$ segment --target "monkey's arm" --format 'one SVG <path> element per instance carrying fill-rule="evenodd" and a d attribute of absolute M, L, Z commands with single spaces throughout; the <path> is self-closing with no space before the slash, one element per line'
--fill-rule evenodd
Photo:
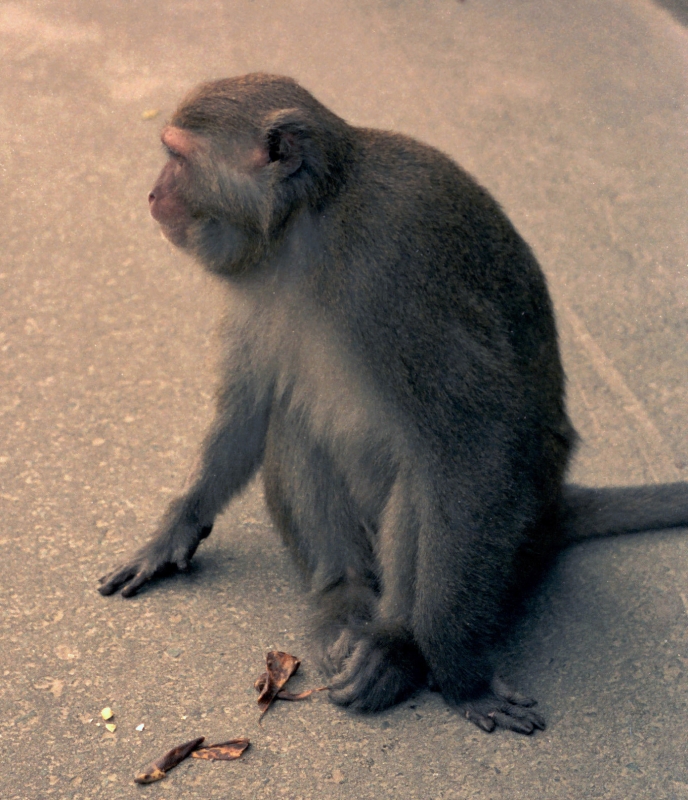
<path fill-rule="evenodd" d="M 150 578 L 186 569 L 200 542 L 210 534 L 214 520 L 231 499 L 250 479 L 261 463 L 267 425 L 270 393 L 266 390 L 258 393 L 255 386 L 245 380 L 238 380 L 226 387 L 219 398 L 217 414 L 186 483 L 184 492 L 171 502 L 151 540 L 132 555 L 128 561 L 100 579 L 99 593 L 110 596 L 121 588 L 123 597 L 132 597 Z"/>

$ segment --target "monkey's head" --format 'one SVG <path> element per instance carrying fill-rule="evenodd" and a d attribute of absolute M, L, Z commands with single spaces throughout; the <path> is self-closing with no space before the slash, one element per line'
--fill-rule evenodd
<path fill-rule="evenodd" d="M 293 216 L 304 207 L 320 209 L 334 198 L 344 182 L 353 147 L 350 127 L 289 78 L 256 74 L 204 84 L 195 89 L 182 103 L 160 136 L 169 157 L 149 195 L 150 212 L 169 241 L 196 257 L 211 271 L 228 274 L 244 271 L 256 263 L 278 242 Z"/>

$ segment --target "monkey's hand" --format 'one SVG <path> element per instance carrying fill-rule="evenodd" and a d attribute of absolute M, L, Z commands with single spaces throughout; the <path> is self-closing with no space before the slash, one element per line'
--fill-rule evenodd
<path fill-rule="evenodd" d="M 402 632 L 382 629 L 361 631 L 348 628 L 343 632 L 334 648 L 345 648 L 348 653 L 342 661 L 341 670 L 330 679 L 330 699 L 336 704 L 364 712 L 377 712 L 401 701 L 419 689 L 426 680 L 427 668 L 410 638 Z"/>
<path fill-rule="evenodd" d="M 212 529 L 212 525 L 202 527 L 184 522 L 178 521 L 174 525 L 166 527 L 147 544 L 132 555 L 128 562 L 119 566 L 112 572 L 100 578 L 99 592 L 106 597 L 121 589 L 122 597 L 131 597 L 137 593 L 141 586 L 153 578 L 171 574 L 188 569 L 189 563 L 201 541 L 209 535 Z"/>
<path fill-rule="evenodd" d="M 536 701 L 510 689 L 500 678 L 493 678 L 491 690 L 482 697 L 461 704 L 460 708 L 464 711 L 466 718 L 486 732 L 491 732 L 497 727 L 528 735 L 532 733 L 535 729 L 544 730 L 546 726 L 543 717 L 533 710 L 532 706 L 536 705 Z"/>

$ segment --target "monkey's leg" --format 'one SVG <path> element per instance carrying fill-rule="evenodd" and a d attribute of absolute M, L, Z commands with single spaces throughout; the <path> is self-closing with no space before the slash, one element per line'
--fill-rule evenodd
<path fill-rule="evenodd" d="M 186 569 L 200 542 L 210 534 L 216 516 L 236 493 L 246 484 L 258 467 L 262 456 L 267 415 L 264 407 L 242 408 L 235 405 L 220 410 L 207 436 L 195 466 L 186 482 L 184 493 L 171 502 L 151 540 L 132 555 L 128 561 L 100 579 L 99 593 L 110 596 L 121 588 L 123 597 L 131 597 L 151 578 Z"/>
<path fill-rule="evenodd" d="M 536 702 L 512 690 L 500 679 L 494 679 L 490 652 L 502 632 L 502 612 L 508 601 L 519 544 L 526 538 L 528 512 L 518 499 L 511 504 L 497 500 L 502 515 L 491 513 L 487 498 L 483 500 L 478 491 L 468 492 L 460 487 L 451 491 L 455 503 L 446 495 L 441 506 L 444 514 L 432 513 L 419 529 L 415 597 L 412 627 L 415 639 L 431 670 L 433 683 L 438 686 L 446 700 L 460 709 L 466 717 L 488 733 L 498 726 L 526 735 L 545 727 L 544 719 L 531 708 Z"/>
<path fill-rule="evenodd" d="M 332 679 L 330 697 L 337 704 L 361 711 L 380 711 L 408 697 L 424 685 L 427 679 L 427 665 L 414 640 L 410 625 L 413 606 L 418 525 L 408 480 L 399 476 L 393 487 L 380 522 L 377 546 L 377 567 L 380 574 L 380 594 L 371 621 L 362 623 L 352 622 L 345 625 L 331 648 L 338 671 Z"/>
<path fill-rule="evenodd" d="M 273 412 L 267 439 L 263 473 L 267 502 L 274 521 L 299 564 L 310 577 L 311 592 L 316 609 L 311 629 L 315 658 L 331 680 L 333 701 L 362 710 L 381 710 L 408 695 L 421 683 L 426 668 L 408 635 L 395 619 L 379 620 L 380 594 L 380 572 L 377 554 L 377 534 L 366 522 L 374 513 L 365 514 L 352 495 L 349 482 L 326 449 L 322 448 L 296 420 L 282 420 L 278 412 Z"/>

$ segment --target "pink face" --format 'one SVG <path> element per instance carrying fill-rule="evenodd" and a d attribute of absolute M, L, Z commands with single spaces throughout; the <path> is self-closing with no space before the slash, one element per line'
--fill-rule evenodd
<path fill-rule="evenodd" d="M 188 207 L 179 190 L 189 157 L 196 146 L 193 135 L 179 128 L 168 127 L 163 130 L 161 138 L 169 153 L 169 157 L 148 197 L 151 216 L 159 223 L 164 235 L 171 243 L 179 247 L 184 247 L 187 241 L 188 229 L 192 221 Z"/>

